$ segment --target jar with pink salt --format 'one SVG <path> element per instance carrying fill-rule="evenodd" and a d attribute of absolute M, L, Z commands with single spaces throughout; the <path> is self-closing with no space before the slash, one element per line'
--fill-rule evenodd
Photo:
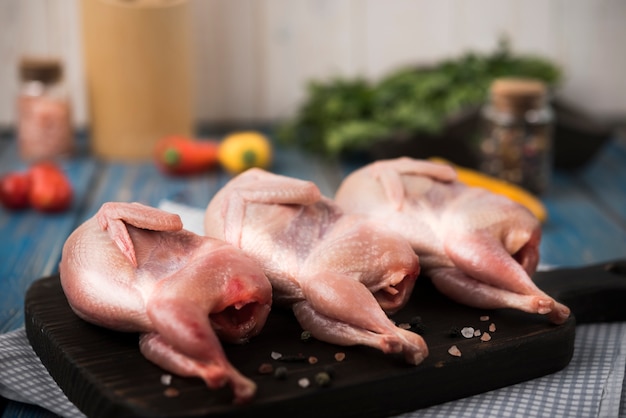
<path fill-rule="evenodd" d="M 17 102 L 17 134 L 20 157 L 27 162 L 33 162 L 70 156 L 74 150 L 74 139 L 71 118 L 71 109 L 69 96 L 63 81 L 63 68 L 60 60 L 52 58 L 25 58 L 21 60 L 19 69 L 21 84 Z"/>

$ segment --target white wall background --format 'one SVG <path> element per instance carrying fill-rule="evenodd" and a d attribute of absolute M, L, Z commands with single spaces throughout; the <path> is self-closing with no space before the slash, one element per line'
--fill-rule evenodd
<path fill-rule="evenodd" d="M 306 81 L 337 75 L 351 76 L 360 75 L 375 79 L 399 65 L 436 63 L 440 59 L 458 56 L 469 49 L 482 52 L 493 51 L 501 34 L 509 37 L 515 52 L 540 54 L 553 60 L 565 69 L 566 81 L 558 93 L 594 114 L 604 117 L 622 117 L 626 115 L 626 0 L 254 0 L 191 0 L 196 89 L 195 111 L 199 120 L 213 122 L 271 121 L 291 115 L 304 97 Z M 12 125 L 14 118 L 14 100 L 18 85 L 17 63 L 21 55 L 29 53 L 60 54 L 66 62 L 66 81 L 71 90 L 75 109 L 75 119 L 78 127 L 88 123 L 82 63 L 79 0 L 0 0 L 0 127 Z"/>

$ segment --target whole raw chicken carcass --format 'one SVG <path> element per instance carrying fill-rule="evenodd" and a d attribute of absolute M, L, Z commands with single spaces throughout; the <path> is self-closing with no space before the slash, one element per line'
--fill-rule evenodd
<path fill-rule="evenodd" d="M 407 242 L 397 234 L 377 226 L 358 215 L 345 215 L 334 202 L 322 196 L 316 185 L 311 182 L 274 174 L 258 169 L 251 169 L 234 178 L 217 193 L 208 206 L 205 219 L 205 228 L 207 235 L 222 239 L 240 248 L 261 265 L 273 286 L 274 302 L 290 306 L 301 326 L 319 340 L 341 345 L 367 345 L 378 349 L 385 353 L 402 353 L 408 363 L 418 364 L 427 356 L 428 350 L 422 336 L 395 326 L 385 314 L 399 310 L 407 301 L 419 271 L 418 258 Z"/>
<path fill-rule="evenodd" d="M 513 308 L 532 313 L 545 314 L 555 324 L 563 323 L 569 316 L 570 310 L 537 288 L 530 278 L 538 266 L 541 231 L 540 223 L 526 208 L 506 198 L 481 188 L 469 187 L 456 180 L 456 171 L 449 165 L 404 157 L 396 159 L 378 161 L 357 170 L 346 177 L 336 192 L 335 201 L 347 212 L 367 215 L 371 219 L 406 236 L 419 256 L 422 271 L 442 293 L 461 303 L 480 308 Z"/>
<path fill-rule="evenodd" d="M 247 402 L 256 392 L 256 384 L 239 373 L 226 358 L 221 342 L 241 343 L 258 334 L 264 325 L 271 307 L 271 285 L 259 266 L 240 250 L 224 242 L 184 230 L 179 216 L 136 203 L 109 202 L 104 204 L 93 218 L 86 221 L 71 234 L 64 245 L 60 267 L 61 284 L 71 307 L 78 316 L 89 322 L 118 331 L 140 332 L 140 350 L 145 357 L 169 372 L 184 376 L 196 376 L 202 378 L 210 388 L 218 388 L 228 384 L 232 387 L 235 403 Z"/>

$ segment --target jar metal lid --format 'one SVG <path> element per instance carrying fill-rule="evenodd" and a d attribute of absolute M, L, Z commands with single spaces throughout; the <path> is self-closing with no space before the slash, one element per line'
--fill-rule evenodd
<path fill-rule="evenodd" d="M 60 60 L 56 58 L 36 57 L 25 57 L 20 60 L 19 70 L 20 76 L 23 81 L 40 81 L 47 84 L 56 82 L 62 77 L 62 65 Z"/>

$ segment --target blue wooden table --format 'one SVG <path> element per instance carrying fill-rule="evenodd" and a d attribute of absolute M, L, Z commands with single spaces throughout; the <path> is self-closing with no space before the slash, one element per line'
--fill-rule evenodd
<path fill-rule="evenodd" d="M 32 282 L 42 277 L 56 273 L 64 241 L 79 224 L 93 215 L 105 201 L 135 201 L 154 206 L 167 199 L 199 208 L 205 207 L 213 195 L 231 177 L 219 170 L 195 177 L 180 178 L 164 176 L 152 163 L 113 163 L 96 160 L 84 151 L 75 157 L 62 163 L 74 186 L 75 196 L 71 209 L 61 214 L 43 214 L 30 210 L 15 213 L 0 208 L 0 334 L 22 327 L 24 322 L 23 305 L 25 292 Z M 596 154 L 591 162 L 577 171 L 556 172 L 551 189 L 543 198 L 550 217 L 544 227 L 541 249 L 541 261 L 543 265 L 566 266 L 579 266 L 626 257 L 626 139 L 615 137 Z M 315 181 L 325 195 L 332 196 L 342 177 L 354 166 L 326 160 L 291 149 L 278 148 L 272 168 L 274 172 Z M 17 156 L 15 140 L 10 134 L 0 138 L 0 173 L 26 168 Z M 0 413 L 4 416 L 50 416 L 44 409 L 11 401 L 0 400 Z"/>

